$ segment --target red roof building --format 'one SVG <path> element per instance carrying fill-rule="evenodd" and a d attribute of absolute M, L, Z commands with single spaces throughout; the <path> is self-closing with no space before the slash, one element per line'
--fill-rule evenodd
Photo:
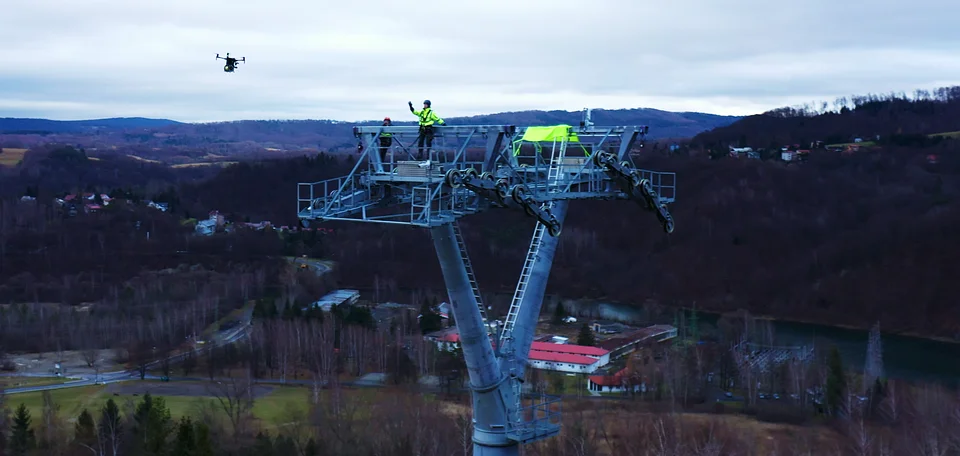
<path fill-rule="evenodd" d="M 542 342 L 532 342 L 528 357 L 528 361 L 531 367 L 539 369 L 553 370 L 574 373 L 590 373 L 603 366 L 609 362 L 609 351 L 601 348 L 577 345 Z M 459 334 L 455 327 L 427 334 L 425 338 L 436 343 L 440 349 L 453 349 L 460 341 Z"/>
<path fill-rule="evenodd" d="M 609 350 L 597 347 L 566 344 L 559 344 L 547 342 L 533 342 L 531 345 L 531 350 L 556 353 L 561 353 L 587 356 L 595 358 L 599 358 L 605 355 L 609 354 Z"/>
<path fill-rule="evenodd" d="M 438 340 L 443 342 L 458 343 L 460 342 L 459 334 L 455 332 L 454 333 L 450 333 L 442 335 L 437 338 Z"/>
<path fill-rule="evenodd" d="M 589 381 L 598 386 L 613 387 L 618 387 L 623 385 L 623 381 L 627 374 L 627 369 L 625 368 L 612 375 L 595 375 L 589 376 Z"/>
<path fill-rule="evenodd" d="M 587 387 L 590 391 L 599 392 L 614 392 L 623 391 L 631 389 L 636 392 L 645 391 L 646 387 L 644 383 L 632 378 L 627 368 L 625 368 L 611 375 L 592 375 L 588 377 L 588 382 Z"/>

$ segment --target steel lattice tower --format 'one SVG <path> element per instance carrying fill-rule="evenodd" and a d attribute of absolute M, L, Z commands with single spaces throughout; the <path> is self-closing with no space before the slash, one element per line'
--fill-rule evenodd
<path fill-rule="evenodd" d="M 302 224 L 330 220 L 412 225 L 430 229 L 454 314 L 469 375 L 473 404 L 473 439 L 475 456 L 518 455 L 521 444 L 555 436 L 560 430 L 560 397 L 523 398 L 521 388 L 547 281 L 570 200 L 603 199 L 633 200 L 656 215 L 667 234 L 673 232 L 673 220 L 666 206 L 675 200 L 675 173 L 635 169 L 629 155 L 631 148 L 648 133 L 648 127 L 594 127 L 588 109 L 579 127 L 566 125 L 525 127 L 508 125 L 434 126 L 438 145 L 425 163 L 411 160 L 418 129 L 413 126 L 354 126 L 360 157 L 348 176 L 317 182 L 299 184 L 298 213 Z M 488 321 L 472 266 L 457 221 L 460 217 L 497 208 L 503 210 L 520 209 L 537 222 L 508 313 L 497 332 Z M 379 137 L 388 132 L 394 144 L 381 160 Z M 465 155 L 471 146 L 485 149 L 482 161 L 469 161 Z"/>

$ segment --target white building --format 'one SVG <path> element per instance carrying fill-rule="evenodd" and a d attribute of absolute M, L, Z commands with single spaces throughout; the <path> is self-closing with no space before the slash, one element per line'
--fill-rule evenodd
<path fill-rule="evenodd" d="M 202 220 L 198 221 L 195 227 L 195 232 L 199 235 L 211 235 L 215 232 L 217 224 L 216 225 L 216 220 Z"/>
<path fill-rule="evenodd" d="M 222 226 L 224 223 L 224 217 L 217 211 L 211 211 L 208 215 L 208 219 L 204 220 L 198 221 L 195 227 L 195 230 L 198 235 L 209 235 L 213 234 L 218 226 Z"/>
<path fill-rule="evenodd" d="M 587 382 L 587 390 L 595 392 L 624 392 L 631 389 L 635 392 L 646 392 L 646 385 L 642 382 L 637 382 L 630 379 L 626 368 L 625 368 L 611 375 L 602 374 L 589 376 Z"/>
<path fill-rule="evenodd" d="M 593 372 L 603 366 L 601 359 L 586 356 L 569 354 L 531 350 L 528 356 L 528 362 L 531 367 L 536 369 L 549 370 L 570 373 L 581 373 L 588 374 Z"/>

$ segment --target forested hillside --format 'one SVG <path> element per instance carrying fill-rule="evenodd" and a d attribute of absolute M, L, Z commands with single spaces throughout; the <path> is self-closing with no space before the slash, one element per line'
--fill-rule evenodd
<path fill-rule="evenodd" d="M 663 234 L 653 216 L 630 202 L 573 202 L 547 291 L 569 297 L 589 296 L 639 304 L 650 298 L 665 304 L 719 310 L 747 308 L 756 313 L 858 325 L 878 318 L 887 329 L 925 331 L 951 336 L 960 330 L 960 311 L 952 304 L 960 283 L 948 279 L 958 271 L 953 259 L 960 255 L 960 241 L 953 229 L 960 221 L 957 196 L 960 192 L 960 147 L 953 140 L 937 165 L 927 164 L 924 151 L 893 146 L 873 153 L 848 156 L 820 154 L 799 166 L 760 160 L 710 160 L 698 157 L 651 155 L 640 161 L 644 167 L 677 171 L 679 191 L 674 213 L 678 229 L 671 237 Z M 327 223 L 338 230 L 330 242 L 345 285 L 368 288 L 380 283 L 384 292 L 425 288 L 442 290 L 443 283 L 429 236 L 421 229 L 363 224 Z M 229 168 L 213 180 L 183 188 L 182 198 L 198 205 L 189 212 L 216 208 L 237 218 L 268 219 L 277 224 L 295 224 L 295 182 L 317 180 L 346 172 L 350 164 L 330 158 L 320 161 L 287 161 Z M 465 219 L 462 224 L 478 276 L 486 291 L 508 291 L 515 286 L 534 222 L 518 211 L 496 210 Z"/>
<path fill-rule="evenodd" d="M 569 297 L 596 297 L 641 305 L 648 300 L 675 306 L 696 306 L 708 310 L 749 309 L 752 313 L 857 325 L 879 320 L 884 329 L 923 332 L 952 337 L 960 332 L 960 310 L 953 303 L 960 291 L 955 260 L 960 254 L 960 239 L 954 229 L 960 222 L 960 143 L 949 135 L 927 142 L 880 142 L 851 154 L 822 150 L 812 150 L 809 160 L 797 164 L 768 160 L 710 159 L 693 148 L 687 153 L 644 148 L 638 157 L 641 166 L 678 172 L 678 195 L 673 210 L 678 229 L 671 237 L 663 234 L 654 217 L 630 202 L 573 202 L 547 292 Z M 216 170 L 171 169 L 153 165 L 118 160 L 84 161 L 64 151 L 48 150 L 9 170 L 0 187 L 16 198 L 32 182 L 66 191 L 79 187 L 140 186 L 144 198 L 161 196 L 171 203 L 170 218 L 194 217 L 216 209 L 233 221 L 271 221 L 275 226 L 296 225 L 296 183 L 343 175 L 353 166 L 356 155 L 326 155 L 245 163 L 228 167 L 206 180 Z M 292 242 L 257 247 L 262 254 L 297 254 L 318 248 L 340 263 L 339 278 L 344 286 L 364 288 L 380 287 L 380 296 L 404 301 L 409 290 L 444 290 L 441 276 L 428 234 L 420 229 L 364 224 L 329 223 L 337 232 L 323 239 L 322 247 Z M 786 112 L 750 118 L 696 137 L 693 143 L 721 145 L 745 135 L 771 141 L 800 141 L 801 135 L 824 140 L 830 131 L 862 133 L 870 124 L 881 134 L 924 134 L 960 130 L 954 110 L 958 102 L 957 91 L 944 90 L 915 100 L 859 98 L 838 113 Z M 481 287 L 489 291 L 509 291 L 514 287 L 534 222 L 519 211 L 495 210 L 462 221 Z M 52 225 L 88 240 L 97 255 L 102 255 L 92 224 Z M 39 247 L 35 239 L 29 247 L 14 247 L 13 226 L 29 234 L 32 225 L 6 223 L 6 248 L 28 253 Z M 41 262 L 7 265 L 36 275 L 45 273 Z M 794 127 L 818 126 L 807 133 L 790 133 Z"/>
<path fill-rule="evenodd" d="M 694 147 L 723 148 L 727 146 L 742 147 L 778 148 L 788 144 L 799 144 L 805 147 L 814 141 L 820 141 L 827 145 L 852 142 L 857 138 L 867 141 L 879 140 L 888 144 L 919 146 L 929 145 L 925 135 L 960 131 L 960 86 L 939 88 L 933 91 L 918 90 L 911 96 L 902 93 L 876 94 L 839 98 L 831 104 L 825 102 L 819 105 L 777 109 L 763 114 L 746 117 L 736 122 L 696 135 L 691 142 Z"/>

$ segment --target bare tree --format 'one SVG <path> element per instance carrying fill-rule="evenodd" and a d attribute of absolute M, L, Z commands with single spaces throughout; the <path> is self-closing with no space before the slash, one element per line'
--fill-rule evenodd
<path fill-rule="evenodd" d="M 754 366 L 750 358 L 750 349 L 746 337 L 741 337 L 740 341 L 731 347 L 731 351 L 740 375 L 741 385 L 745 389 L 747 404 L 751 406 L 756 404 L 757 383 Z"/>
<path fill-rule="evenodd" d="M 112 454 L 112 456 L 119 456 L 124 425 L 121 417 L 120 410 L 116 403 L 111 398 L 103 407 L 97 428 L 98 440 L 100 450 L 100 454 Z M 125 404 L 126 411 L 125 415 L 128 421 L 133 421 L 135 407 L 132 398 L 128 398 Z"/>
<path fill-rule="evenodd" d="M 945 456 L 951 453 L 953 435 L 957 430 L 953 428 L 952 415 L 955 408 L 953 398 L 940 388 L 930 387 L 923 387 L 917 392 L 910 415 L 907 441 L 911 443 L 913 453 L 925 456 Z"/>
<path fill-rule="evenodd" d="M 472 430 L 472 420 L 469 412 L 465 413 L 459 413 L 456 421 L 458 428 L 460 431 L 460 441 L 462 448 L 462 452 L 463 456 L 469 456 L 472 452 L 472 447 L 473 445 L 471 432 Z"/>
<path fill-rule="evenodd" d="M 564 432 L 566 447 L 574 456 L 593 456 L 599 454 L 599 449 L 597 445 L 598 437 L 595 430 L 587 428 L 588 423 L 592 421 L 587 419 L 581 411 L 565 433 Z"/>
<path fill-rule="evenodd" d="M 62 339 L 64 338 L 61 332 L 57 331 L 54 335 L 55 341 L 55 352 L 56 362 L 63 363 L 65 355 L 65 352 Z"/>
<path fill-rule="evenodd" d="M 42 423 L 41 434 L 41 439 L 50 455 L 58 455 L 63 453 L 67 441 L 64 435 L 64 424 L 59 414 L 60 406 L 54 400 L 49 390 L 46 390 L 41 393 L 42 399 L 42 412 L 41 419 Z"/>
<path fill-rule="evenodd" d="M 290 348 L 290 334 L 288 322 L 281 320 L 272 320 L 269 324 L 274 335 L 275 344 L 273 346 L 274 354 L 274 358 L 278 361 L 280 373 L 280 378 L 281 382 L 286 382 L 288 371 L 290 367 L 291 352 Z"/>
<path fill-rule="evenodd" d="M 294 442 L 298 451 L 302 454 L 307 443 L 310 437 L 309 422 L 309 418 L 308 414 L 305 410 L 298 407 L 290 407 L 284 414 L 284 434 L 291 438 Z"/>
<path fill-rule="evenodd" d="M 6 436 L 9 432 L 11 423 L 9 414 L 10 412 L 6 403 L 6 397 L 4 391 L 4 384 L 0 382 L 0 437 L 0 454 L 5 450 L 4 445 L 6 442 Z"/>
<path fill-rule="evenodd" d="M 892 423 L 896 424 L 900 418 L 900 407 L 897 389 L 897 382 L 893 380 L 888 380 L 885 390 L 885 395 L 881 409 L 887 420 Z"/>
<path fill-rule="evenodd" d="M 253 390 L 255 386 L 248 373 L 248 377 L 238 378 L 232 376 L 213 383 L 208 387 L 210 394 L 219 404 L 222 410 L 228 417 L 232 426 L 234 438 L 242 435 L 246 430 L 246 426 L 250 418 L 254 400 Z"/>
<path fill-rule="evenodd" d="M 161 361 L 161 368 L 163 375 L 169 378 L 169 377 L 171 373 L 171 367 L 170 360 L 168 356 L 163 356 L 162 360 Z"/>
<path fill-rule="evenodd" d="M 845 421 L 845 426 L 848 437 L 850 441 L 850 454 L 858 456 L 868 456 L 873 454 L 874 437 L 869 425 L 866 421 L 865 416 L 865 406 L 861 403 L 851 404 L 849 417 Z"/>
<path fill-rule="evenodd" d="M 322 386 L 329 386 L 333 376 L 334 362 L 334 356 L 332 340 L 333 336 L 333 328 L 331 319 L 326 319 L 323 323 L 314 321 L 310 323 L 307 332 L 307 345 L 311 347 L 307 354 L 309 369 L 313 377 L 313 404 L 319 403 L 319 391 Z"/>

